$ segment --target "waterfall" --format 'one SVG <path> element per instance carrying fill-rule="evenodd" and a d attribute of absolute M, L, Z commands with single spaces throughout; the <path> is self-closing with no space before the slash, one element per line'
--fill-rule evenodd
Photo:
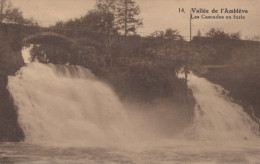
<path fill-rule="evenodd" d="M 193 137 L 204 140 L 214 140 L 212 141 L 221 140 L 242 140 L 255 139 L 258 132 L 259 126 L 256 122 L 253 121 L 249 115 L 245 112 L 241 106 L 233 102 L 231 98 L 228 97 L 228 91 L 218 85 L 214 84 L 203 78 L 198 77 L 191 73 L 188 78 L 188 86 L 192 91 L 194 96 L 197 103 L 195 110 L 194 122 L 189 132 L 193 132 Z"/>
<path fill-rule="evenodd" d="M 25 141 L 32 143 L 59 143 L 71 145 L 76 144 L 104 144 L 114 142 L 120 142 L 121 139 L 129 137 L 126 132 L 130 126 L 123 107 L 118 98 L 109 86 L 101 82 L 87 69 L 78 66 L 46 65 L 38 63 L 31 63 L 24 67 L 13 77 L 9 77 L 8 87 L 15 101 L 16 106 L 18 107 L 19 123 L 25 134 Z"/>
<path fill-rule="evenodd" d="M 40 144 L 63 145 L 73 146 L 119 144 L 123 145 L 130 142 L 138 140 L 143 137 L 141 142 L 150 140 L 154 136 L 164 136 L 156 133 L 162 132 L 151 125 L 152 123 L 158 121 L 156 117 L 150 120 L 151 124 L 144 124 L 143 117 L 129 117 L 129 114 L 117 96 L 109 86 L 96 78 L 89 70 L 79 66 L 71 66 L 34 63 L 30 63 L 15 74 L 17 76 L 10 76 L 8 80 L 8 88 L 13 98 L 18 110 L 19 123 L 25 134 L 25 142 Z M 258 125 L 244 112 L 242 107 L 232 101 L 227 95 L 227 91 L 220 86 L 212 83 L 203 78 L 190 74 L 188 80 L 188 86 L 192 90 L 197 104 L 195 110 L 194 120 L 189 128 L 186 129 L 181 138 L 190 140 L 190 137 L 200 140 L 222 141 L 235 140 L 253 140 L 256 136 Z M 167 126 L 175 126 L 167 123 Z"/>

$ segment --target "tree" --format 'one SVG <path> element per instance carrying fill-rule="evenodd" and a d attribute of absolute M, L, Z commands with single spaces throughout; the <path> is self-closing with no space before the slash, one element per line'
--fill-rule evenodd
<path fill-rule="evenodd" d="M 62 29 L 64 25 L 64 22 L 63 21 L 60 21 L 56 22 L 55 26 L 52 28 Z"/>
<path fill-rule="evenodd" d="M 140 9 L 138 5 L 132 0 L 118 0 L 117 3 L 115 11 L 116 11 L 116 16 L 115 14 L 117 25 L 119 30 L 123 31 L 125 36 L 126 37 L 129 32 L 136 33 L 136 29 L 143 24 L 141 19 L 134 18 L 140 14 Z"/>
<path fill-rule="evenodd" d="M 25 23 L 25 19 L 23 18 L 22 13 L 18 8 L 11 8 L 7 10 L 6 11 L 4 19 L 5 17 L 5 22 L 10 23 L 16 23 L 21 24 Z"/>
<path fill-rule="evenodd" d="M 223 29 L 219 29 L 211 28 L 207 34 L 207 36 L 213 38 L 218 39 L 222 39 L 226 40 L 224 39 L 240 40 L 241 34 L 240 36 L 240 32 L 234 33 L 228 34 L 230 33 L 225 33 Z"/>
<path fill-rule="evenodd" d="M 114 13 L 116 8 L 116 0 L 97 0 L 96 6 L 98 10 L 106 13 Z"/>
<path fill-rule="evenodd" d="M 18 9 L 20 8 L 13 8 L 9 0 L 0 0 L 0 23 L 9 23 L 26 24 L 36 26 L 37 26 L 37 24 L 34 20 L 30 19 L 25 19 L 22 14 L 22 12 Z"/>
<path fill-rule="evenodd" d="M 207 34 L 207 36 L 212 38 L 219 39 L 229 39 L 229 34 L 226 33 L 222 30 L 224 29 L 219 29 L 211 28 Z"/>
<path fill-rule="evenodd" d="M 239 40 L 240 40 L 241 36 L 240 32 L 236 32 L 238 33 L 231 33 L 230 35 L 230 39 Z"/>
<path fill-rule="evenodd" d="M 0 23 L 2 23 L 4 19 L 6 14 L 5 15 L 6 9 L 7 11 L 10 7 L 10 2 L 7 0 L 0 0 Z"/>
<path fill-rule="evenodd" d="M 106 48 L 107 47 L 109 36 L 110 36 L 117 33 L 117 31 L 114 27 L 114 15 L 110 12 L 105 12 L 98 10 L 92 10 L 83 18 L 83 22 L 87 23 L 86 24 L 87 29 L 97 34 L 101 35 L 104 40 L 105 44 Z"/>
<path fill-rule="evenodd" d="M 184 37 L 180 35 L 178 30 L 176 29 L 174 30 L 170 28 L 168 28 L 167 30 L 166 28 L 165 37 L 166 39 L 177 40 L 185 40 L 182 38 Z"/>

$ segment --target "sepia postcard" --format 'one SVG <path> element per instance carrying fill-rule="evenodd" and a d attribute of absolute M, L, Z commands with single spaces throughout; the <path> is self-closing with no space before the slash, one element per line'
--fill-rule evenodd
<path fill-rule="evenodd" d="M 7 164 L 260 164 L 260 29 L 260 0 L 0 0 L 0 164 Z"/>

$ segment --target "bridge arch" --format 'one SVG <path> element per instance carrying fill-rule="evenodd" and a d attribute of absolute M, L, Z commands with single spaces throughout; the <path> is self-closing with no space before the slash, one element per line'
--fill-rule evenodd
<path fill-rule="evenodd" d="M 69 47 L 75 43 L 73 40 L 63 35 L 53 32 L 39 32 L 34 34 L 33 34 L 24 38 L 23 41 L 24 44 L 48 44 L 64 46 L 69 46 Z"/>

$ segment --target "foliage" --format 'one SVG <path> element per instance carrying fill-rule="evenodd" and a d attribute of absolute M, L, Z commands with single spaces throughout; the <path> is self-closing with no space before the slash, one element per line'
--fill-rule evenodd
<path fill-rule="evenodd" d="M 34 45 L 30 52 L 31 56 L 31 61 L 37 61 L 43 63 L 50 63 L 61 64 L 65 64 L 69 62 L 69 56 L 70 56 L 69 52 L 60 47 L 49 45 Z"/>
<path fill-rule="evenodd" d="M 115 18 L 115 22 L 114 27 L 118 30 L 124 33 L 125 36 L 130 33 L 131 33 L 135 34 L 138 27 L 142 26 L 142 20 L 137 18 L 136 18 L 140 13 L 140 9 L 138 5 L 136 5 L 136 2 L 132 0 L 97 0 L 97 4 L 96 5 L 98 10 L 107 13 L 111 13 L 114 17 Z"/>
<path fill-rule="evenodd" d="M 219 29 L 211 28 L 207 34 L 206 34 L 207 36 L 212 38 L 217 39 L 228 40 L 226 39 L 240 40 L 241 34 L 240 36 L 240 32 L 234 33 L 228 34 L 230 33 L 225 33 L 223 29 Z"/>
<path fill-rule="evenodd" d="M 0 0 L 0 23 L 9 23 L 22 24 L 34 26 L 38 26 L 38 23 L 32 19 L 25 19 L 22 14 L 22 13 L 19 8 L 13 8 L 9 0 Z"/>
<path fill-rule="evenodd" d="M 13 9 L 8 9 L 5 14 L 5 22 L 9 23 L 13 23 L 14 22 L 20 24 L 22 24 L 24 21 L 24 17 L 23 19 L 22 12 L 17 8 L 11 8 Z"/>
<path fill-rule="evenodd" d="M 230 39 L 236 40 L 240 40 L 241 36 L 240 32 L 236 32 L 238 33 L 231 33 L 229 37 L 230 37 Z"/>
<path fill-rule="evenodd" d="M 109 77 L 108 78 L 109 83 L 112 83 L 115 89 L 120 96 L 120 97 L 128 99 L 129 98 L 134 98 L 140 101 L 144 101 L 149 102 L 153 101 L 157 99 L 172 99 L 172 100 L 180 103 L 185 100 L 184 95 L 182 92 L 184 90 L 185 86 L 182 80 L 177 78 L 175 74 L 175 66 L 173 60 L 169 60 L 169 58 L 157 58 L 157 60 L 153 60 L 148 58 L 146 58 L 139 60 L 135 60 L 132 58 L 125 61 L 122 58 L 119 63 L 123 62 L 124 64 L 118 66 L 114 62 L 113 67 L 121 69 L 114 69 L 118 71 L 110 71 L 107 73 Z"/>
<path fill-rule="evenodd" d="M 169 28 L 167 29 L 166 30 L 166 31 L 164 35 L 166 39 L 177 40 L 184 40 L 183 35 L 182 37 L 177 29 L 174 30 L 170 28 Z"/>
<path fill-rule="evenodd" d="M 116 10 L 116 14 L 115 14 L 117 26 L 120 31 L 123 31 L 125 36 L 129 33 L 132 32 L 132 33 L 136 33 L 137 28 L 141 26 L 143 24 L 141 19 L 137 19 L 136 16 L 138 16 L 140 13 L 141 12 L 139 7 L 140 6 L 136 5 L 135 1 L 131 0 L 119 0 L 117 1 Z"/>
<path fill-rule="evenodd" d="M 91 10 L 84 16 L 78 19 L 70 20 L 66 22 L 57 22 L 55 26 L 51 27 L 54 31 L 57 30 L 57 32 L 63 31 L 61 32 L 69 37 L 73 37 L 78 39 L 85 38 L 89 38 L 89 40 L 100 42 L 105 45 L 109 44 L 109 40 L 111 35 L 113 35 L 117 34 L 117 30 L 114 27 L 114 18 L 113 14 L 109 13 L 106 13 L 99 10 Z"/>
<path fill-rule="evenodd" d="M 97 0 L 96 3 L 97 1 L 96 5 L 99 11 L 101 11 L 107 13 L 114 13 L 116 8 L 116 1 L 118 0 Z"/>
<path fill-rule="evenodd" d="M 0 0 L 0 23 L 2 23 L 4 21 L 5 17 L 6 9 L 7 11 L 10 7 L 10 2 L 7 0 Z"/>

